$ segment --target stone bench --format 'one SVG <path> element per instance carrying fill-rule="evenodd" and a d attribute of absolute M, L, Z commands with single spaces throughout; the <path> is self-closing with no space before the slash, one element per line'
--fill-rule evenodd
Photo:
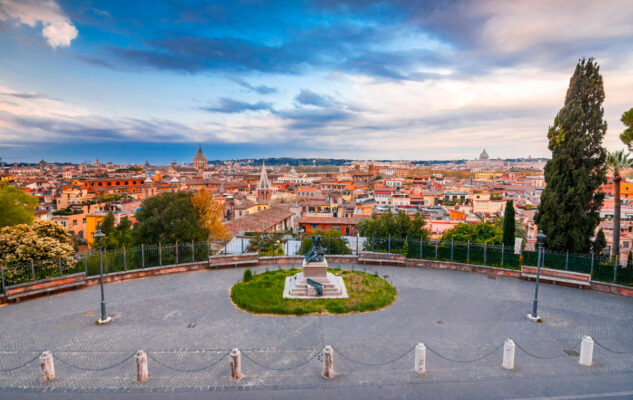
<path fill-rule="evenodd" d="M 365 264 L 377 264 L 381 265 L 385 264 L 396 265 L 405 265 L 405 256 L 401 254 L 388 253 L 374 252 L 361 252 L 358 257 L 358 263 Z"/>
<path fill-rule="evenodd" d="M 554 284 L 558 283 L 562 283 L 567 285 L 578 286 L 579 288 L 591 286 L 591 275 L 589 274 L 571 271 L 553 269 L 541 267 L 540 272 L 539 281 L 550 282 Z M 521 277 L 529 280 L 536 279 L 537 271 L 537 267 L 531 266 L 521 266 Z"/>
<path fill-rule="evenodd" d="M 87 284 L 85 272 L 51 278 L 38 281 L 8 286 L 6 288 L 6 299 L 9 301 L 20 301 L 20 299 L 28 297 L 52 293 L 65 290 L 78 288 Z"/>
<path fill-rule="evenodd" d="M 259 263 L 258 253 L 244 253 L 246 254 L 223 255 L 217 256 L 213 256 L 209 257 L 209 268 L 218 269 L 235 267 L 243 265 L 255 265 Z"/>

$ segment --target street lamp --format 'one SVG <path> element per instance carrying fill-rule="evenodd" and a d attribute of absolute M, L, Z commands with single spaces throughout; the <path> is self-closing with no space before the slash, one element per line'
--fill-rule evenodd
<path fill-rule="evenodd" d="M 100 229 L 94 234 L 94 238 L 98 241 L 99 255 L 100 280 L 101 294 L 101 317 L 98 321 L 99 325 L 105 324 L 111 322 L 112 318 L 106 315 L 106 306 L 104 296 L 103 275 L 102 252 L 102 243 L 101 239 L 106 236 Z"/>
<path fill-rule="evenodd" d="M 537 235 L 538 251 L 537 258 L 537 272 L 536 279 L 535 294 L 533 304 L 533 309 L 531 314 L 528 314 L 528 319 L 534 322 L 540 322 L 541 320 L 537 313 L 538 299 L 538 287 L 539 283 L 540 271 L 541 266 L 543 257 L 543 247 L 546 236 L 541 229 Z"/>

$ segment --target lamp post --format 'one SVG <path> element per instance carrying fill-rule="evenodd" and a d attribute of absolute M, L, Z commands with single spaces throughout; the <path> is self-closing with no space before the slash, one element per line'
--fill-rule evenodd
<path fill-rule="evenodd" d="M 104 296 L 103 275 L 102 252 L 102 244 L 101 239 L 106 236 L 99 229 L 94 236 L 95 239 L 98 240 L 99 256 L 100 279 L 101 299 L 101 317 L 98 321 L 99 325 L 105 324 L 111 322 L 112 318 L 106 315 L 106 306 Z"/>
<path fill-rule="evenodd" d="M 540 274 L 540 270 L 542 262 L 543 256 L 543 247 L 546 236 L 541 229 L 537 235 L 538 251 L 537 258 L 537 270 L 535 292 L 532 313 L 527 316 L 530 321 L 536 322 L 540 322 L 541 318 L 539 317 L 537 312 L 538 302 L 538 289 Z"/>

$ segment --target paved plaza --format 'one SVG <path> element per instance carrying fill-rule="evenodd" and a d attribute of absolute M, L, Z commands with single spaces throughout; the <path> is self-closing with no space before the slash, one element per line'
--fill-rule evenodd
<path fill-rule="evenodd" d="M 633 398 L 633 299 L 585 290 L 542 284 L 539 295 L 542 324 L 530 323 L 525 317 L 531 310 L 535 282 L 456 271 L 415 268 L 365 267 L 387 277 L 400 291 L 395 304 L 380 311 L 362 314 L 289 317 L 255 316 L 236 309 L 229 300 L 229 286 L 241 279 L 243 269 L 209 270 L 148 278 L 105 285 L 108 312 L 115 318 L 111 325 L 95 326 L 99 311 L 99 286 L 4 306 L 0 311 L 0 398 L 38 398 L 45 391 L 48 398 L 146 398 L 167 399 L 202 398 L 405 398 L 580 398 L 587 393 L 598 398 Z M 51 382 L 42 382 L 38 359 L 14 371 L 5 371 L 31 360 L 44 350 L 53 351 L 58 378 Z M 236 346 L 243 352 L 243 379 L 237 383 L 230 381 L 227 351 Z M 320 352 L 326 344 L 333 345 L 336 376 L 332 381 L 321 378 Z M 594 366 L 587 368 L 577 364 L 582 335 L 595 338 Z M 501 369 L 502 344 L 507 337 L 518 343 L 515 371 Z M 141 348 L 148 353 L 150 381 L 136 384 L 134 353 Z M 417 375 L 413 370 L 413 346 L 420 341 L 427 345 L 427 374 Z"/>

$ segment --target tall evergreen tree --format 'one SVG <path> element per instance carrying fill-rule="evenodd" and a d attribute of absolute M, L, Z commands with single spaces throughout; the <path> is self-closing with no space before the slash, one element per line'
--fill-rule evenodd
<path fill-rule="evenodd" d="M 596 235 L 596 237 L 593 246 L 593 253 L 597 255 L 603 254 L 602 253 L 607 244 L 605 235 L 602 229 L 600 229 Z"/>
<path fill-rule="evenodd" d="M 513 200 L 507 200 L 504 214 L 503 235 L 503 244 L 506 246 L 513 246 L 515 237 L 515 212 L 513 202 Z"/>
<path fill-rule="evenodd" d="M 621 118 L 621 122 L 627 127 L 620 136 L 621 140 L 629 147 L 629 150 L 633 149 L 633 108 L 632 108 L 625 112 L 624 112 Z"/>
<path fill-rule="evenodd" d="M 602 77 L 596 62 L 591 58 L 580 60 L 570 81 L 564 105 L 555 118 L 553 126 L 549 128 L 548 137 L 552 158 L 545 167 L 545 179 L 547 184 L 542 194 L 538 211 L 535 216 L 535 221 L 539 228 L 547 235 L 546 247 L 555 250 L 567 250 L 573 252 L 589 252 L 591 245 L 590 240 L 600 220 L 599 212 L 605 195 L 598 190 L 602 184 L 606 182 L 606 149 L 601 145 L 608 124 L 603 119 L 603 111 L 602 104 L 605 97 Z"/>

